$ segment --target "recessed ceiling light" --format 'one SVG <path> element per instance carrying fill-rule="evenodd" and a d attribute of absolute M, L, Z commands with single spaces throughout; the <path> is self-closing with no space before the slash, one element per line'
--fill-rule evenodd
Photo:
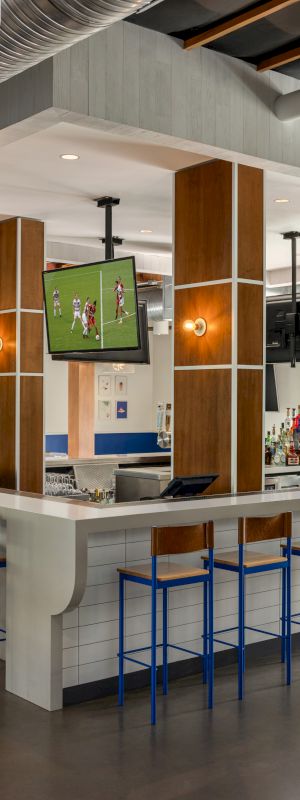
<path fill-rule="evenodd" d="M 72 161 L 77 160 L 80 158 L 79 155 L 75 154 L 64 154 L 60 155 L 60 159 Z"/>
<path fill-rule="evenodd" d="M 280 198 L 276 198 L 275 197 L 274 202 L 280 204 L 285 204 L 290 202 L 288 198 L 282 198 L 278 197 Z"/>
<path fill-rule="evenodd" d="M 153 233 L 153 230 L 149 228 L 150 229 L 146 228 L 140 230 L 140 233 L 145 234 L 149 234 Z"/>

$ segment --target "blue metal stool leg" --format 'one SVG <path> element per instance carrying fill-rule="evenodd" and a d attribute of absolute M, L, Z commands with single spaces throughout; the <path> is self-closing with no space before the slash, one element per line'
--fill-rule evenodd
<path fill-rule="evenodd" d="M 207 639 L 208 633 L 207 617 L 208 613 L 208 604 L 207 600 L 208 594 L 208 589 L 207 582 L 204 582 L 203 585 L 203 683 L 205 684 L 207 683 L 208 661 L 208 643 Z"/>
<path fill-rule="evenodd" d="M 214 611 L 213 607 L 214 599 L 214 571 L 213 548 L 210 548 L 209 553 L 209 625 L 209 683 L 208 706 L 211 710 L 213 708 L 214 692 Z"/>
<path fill-rule="evenodd" d="M 163 589 L 163 694 L 166 695 L 168 694 L 168 590 L 165 586 Z"/>
<path fill-rule="evenodd" d="M 281 660 L 283 664 L 285 662 L 286 654 L 286 584 L 287 580 L 286 569 L 281 569 L 282 579 L 282 609 L 281 614 L 282 612 L 281 629 Z"/>
<path fill-rule="evenodd" d="M 119 579 L 119 672 L 118 695 L 118 704 L 123 707 L 124 701 L 124 634 L 124 578 L 123 574 L 120 574 Z"/>
<path fill-rule="evenodd" d="M 244 644 L 245 630 L 244 607 L 244 576 L 243 553 L 243 545 L 239 543 L 239 602 L 238 625 L 238 696 L 241 701 L 243 699 L 244 689 Z"/>
<path fill-rule="evenodd" d="M 289 686 L 291 683 L 291 641 L 292 643 L 291 634 L 291 542 L 288 538 L 287 549 L 288 565 L 286 570 L 287 572 L 287 586 L 286 609 L 287 620 L 286 623 L 287 632 L 286 639 L 286 681 Z"/>
<path fill-rule="evenodd" d="M 156 598 L 157 587 L 156 582 L 156 556 L 152 556 L 152 580 L 151 599 L 152 597 L 151 605 L 152 609 L 151 616 L 152 617 L 151 622 L 151 724 L 156 724 Z"/>

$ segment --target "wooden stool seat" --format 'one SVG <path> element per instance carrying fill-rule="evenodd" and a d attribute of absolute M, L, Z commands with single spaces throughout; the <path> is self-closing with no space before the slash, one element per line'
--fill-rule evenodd
<path fill-rule="evenodd" d="M 267 554 L 255 551 L 244 551 L 243 562 L 244 567 L 257 567 L 280 562 L 278 563 L 287 562 L 287 557 L 279 556 L 272 554 Z M 233 551 L 231 552 L 225 552 L 214 556 L 214 564 L 223 564 L 239 568 L 239 556 L 238 551 Z"/>
<path fill-rule="evenodd" d="M 294 552 L 296 551 L 300 553 L 300 545 L 298 545 L 292 544 L 292 551 Z M 281 544 L 281 549 L 286 548 L 286 544 Z"/>
<path fill-rule="evenodd" d="M 180 580 L 186 578 L 208 575 L 209 571 L 205 569 L 183 564 L 178 564 L 174 562 L 164 563 L 157 563 L 157 581 Z M 143 578 L 151 581 L 152 569 L 151 564 L 147 565 L 143 564 L 139 564 L 129 567 L 119 567 L 118 572 L 126 575 Z"/>

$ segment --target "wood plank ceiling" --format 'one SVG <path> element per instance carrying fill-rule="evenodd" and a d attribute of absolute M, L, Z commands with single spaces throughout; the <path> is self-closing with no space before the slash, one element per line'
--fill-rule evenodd
<path fill-rule="evenodd" d="M 163 32 L 182 40 L 185 49 L 205 46 L 231 56 L 253 63 L 259 71 L 274 69 L 300 79 L 300 0 L 262 0 L 255 2 L 247 0 L 211 0 L 163 0 L 158 4 L 154 2 L 147 10 L 130 17 L 130 22 L 159 31 Z"/>

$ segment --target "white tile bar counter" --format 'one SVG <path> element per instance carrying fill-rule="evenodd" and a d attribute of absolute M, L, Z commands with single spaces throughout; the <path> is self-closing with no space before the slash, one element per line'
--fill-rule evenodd
<path fill-rule="evenodd" d="M 102 506 L 67 500 L 25 495 L 1 490 L 0 495 L 0 535 L 6 539 L 7 568 L 6 608 L 7 643 L 6 648 L 6 690 L 49 710 L 60 709 L 63 703 L 63 687 L 77 686 L 117 675 L 118 599 L 117 566 L 147 559 L 150 554 L 150 529 L 152 525 L 190 524 L 213 519 L 216 527 L 216 550 L 235 546 L 237 541 L 237 518 L 244 515 L 253 516 L 276 514 L 290 509 L 294 515 L 294 537 L 300 537 L 300 490 L 234 496 L 204 497 L 190 500 L 158 501 Z M 172 643 L 200 644 L 202 605 L 202 595 L 196 587 L 171 589 L 169 608 L 169 638 Z M 252 623 L 278 631 L 280 595 L 279 573 L 271 573 L 249 579 L 246 609 Z M 133 647 L 148 644 L 150 631 L 150 601 L 148 587 L 128 588 L 126 604 L 126 645 Z M 216 574 L 215 595 L 215 625 L 222 628 L 235 623 L 237 612 L 237 582 L 231 574 L 219 571 L 221 575 Z M 297 565 L 293 564 L 293 610 L 300 610 L 300 583 Z M 263 640 L 263 635 L 249 634 L 248 642 Z M 200 556 L 196 553 L 185 557 L 192 562 Z M 182 659 L 182 655 L 173 650 L 172 658 Z M 268 551 L 279 544 L 268 543 Z"/>

